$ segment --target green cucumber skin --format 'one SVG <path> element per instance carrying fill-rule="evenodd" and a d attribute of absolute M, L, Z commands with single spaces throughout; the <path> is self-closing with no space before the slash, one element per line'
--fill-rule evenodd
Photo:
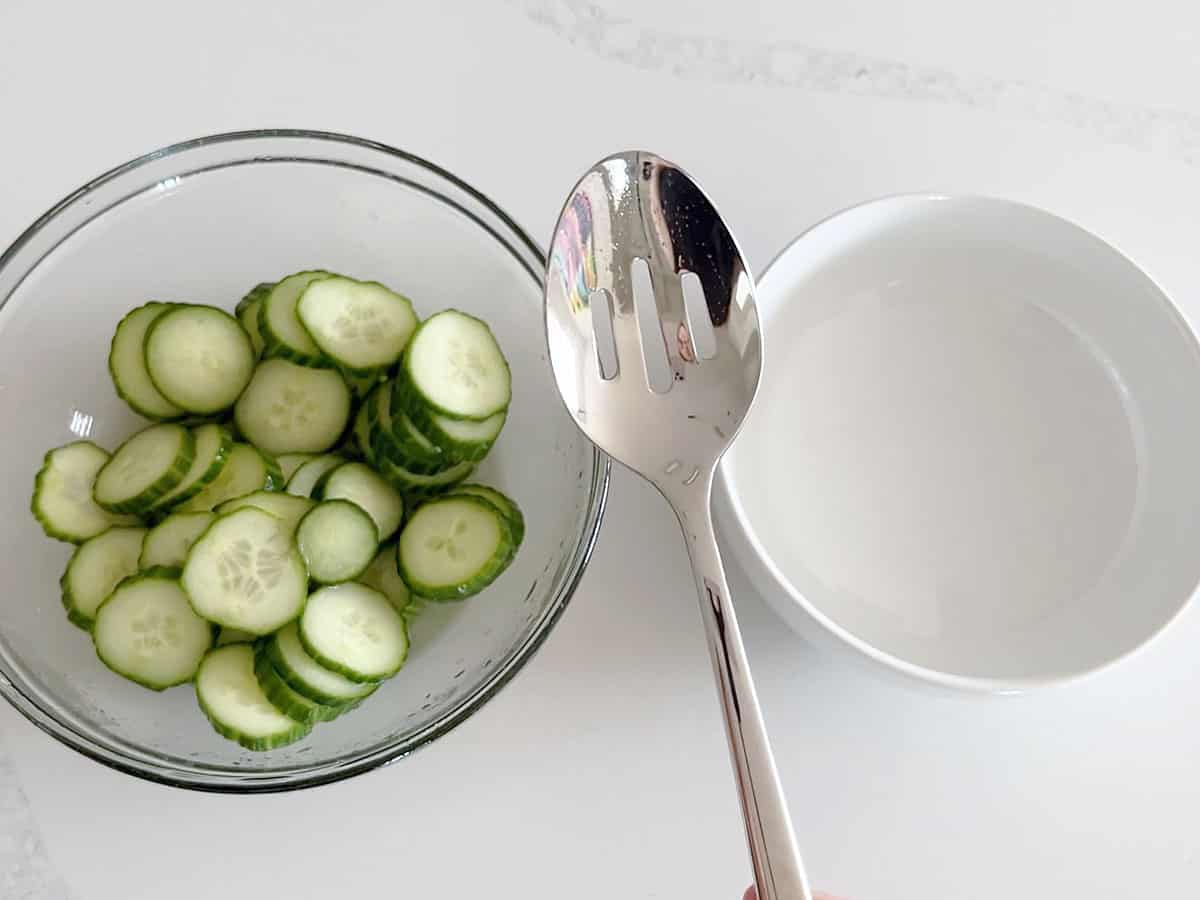
<path fill-rule="evenodd" d="M 351 433 L 340 443 L 344 450 L 353 449 L 355 458 L 360 458 L 374 467 L 376 466 L 376 456 L 370 439 L 369 422 L 369 406 L 368 401 L 364 400 L 352 418 Z"/>
<path fill-rule="evenodd" d="M 153 422 L 169 422 L 178 421 L 189 414 L 181 408 L 177 414 L 163 416 L 152 412 L 141 406 L 128 396 L 121 387 L 119 379 L 115 371 L 112 348 L 116 336 L 116 332 L 129 317 L 148 304 L 144 303 L 142 307 L 136 307 L 124 315 L 114 330 L 114 336 L 110 343 L 110 350 L 107 361 L 107 366 L 110 376 L 110 380 L 118 397 L 138 415 Z M 160 315 L 175 304 L 161 303 L 161 310 Z M 168 400 L 164 397 L 163 401 L 173 406 Z"/>
<path fill-rule="evenodd" d="M 261 282 L 254 287 L 241 298 L 235 308 L 235 317 L 240 318 L 243 312 L 256 300 L 260 300 L 275 286 L 275 282 Z"/>
<path fill-rule="evenodd" d="M 379 406 L 385 404 L 391 405 L 395 384 L 381 388 L 367 400 L 367 429 L 374 459 L 386 458 L 402 468 L 415 474 L 433 475 L 444 470 L 458 461 L 446 456 L 435 447 L 436 452 L 430 452 L 429 448 L 420 445 L 405 433 L 401 424 L 386 420 Z"/>
<path fill-rule="evenodd" d="M 439 416 L 460 421 L 486 421 L 489 416 L 481 420 L 465 420 L 444 414 L 426 404 L 401 376 L 397 375 L 393 382 L 392 395 L 392 411 L 401 410 L 407 414 L 414 427 L 441 451 L 449 464 L 466 461 L 480 461 L 488 454 L 503 430 L 503 423 L 493 439 L 481 442 L 468 442 L 457 439 L 442 428 L 437 421 Z M 502 412 L 507 416 L 507 407 Z"/>
<path fill-rule="evenodd" d="M 422 419 L 432 411 L 448 418 L 469 421 L 482 421 L 508 408 L 508 404 L 478 416 L 466 416 L 439 406 L 421 393 L 415 386 L 411 375 L 409 350 L 417 339 L 421 331 L 434 317 L 432 316 L 419 324 L 410 338 L 404 354 L 402 355 L 396 378 L 401 387 L 400 393 L 407 404 L 401 408 L 408 410 L 415 423 L 424 431 L 424 423 Z M 482 325 L 495 341 L 494 335 L 486 322 L 461 310 L 449 308 L 439 312 L 443 313 L 452 312 L 475 321 Z M 508 374 L 510 403 L 511 401 L 511 368 L 501 350 L 500 355 Z M 497 348 L 500 342 L 496 341 Z"/>
<path fill-rule="evenodd" d="M 305 697 L 289 685 L 277 671 L 260 645 L 255 652 L 255 674 L 260 686 L 270 703 L 280 712 L 299 723 L 310 726 L 318 722 L 333 720 L 345 710 L 345 705 L 325 705 Z"/>
<path fill-rule="evenodd" d="M 248 750 L 256 752 L 268 751 L 297 742 L 307 736 L 313 727 L 295 721 L 294 727 L 283 733 L 257 738 L 246 735 L 234 728 L 227 726 L 220 722 L 204 701 L 199 690 L 195 691 L 198 705 L 213 728 L 219 735 L 238 744 Z M 211 648 L 199 665 L 202 669 L 209 655 L 240 644 L 235 642 L 216 648 Z M 248 644 L 253 652 L 254 644 Z"/>
<path fill-rule="evenodd" d="M 239 303 L 239 309 L 236 316 L 250 339 L 256 362 L 262 359 L 264 346 L 259 327 L 258 309 L 261 304 L 261 294 L 250 299 L 260 302 L 253 302 L 245 308 Z"/>
<path fill-rule="evenodd" d="M 181 450 L 176 456 L 172 466 L 155 481 L 136 496 L 123 501 L 107 504 L 94 496 L 97 505 L 109 512 L 138 515 L 148 513 L 158 501 L 181 483 L 189 470 L 194 459 L 195 443 L 193 434 L 181 425 L 176 425 L 184 434 Z M 105 470 L 118 456 L 124 444 L 113 453 L 109 462 L 97 472 L 96 481 L 97 483 Z"/>
<path fill-rule="evenodd" d="M 277 646 L 273 636 L 264 640 L 261 645 L 263 651 L 270 660 L 274 669 L 287 684 L 297 693 L 317 703 L 327 706 L 343 706 L 351 704 L 356 705 L 375 691 L 377 684 L 353 700 L 333 696 L 313 688 L 295 673 L 287 664 Z"/>
<path fill-rule="evenodd" d="M 456 462 L 466 461 L 477 462 L 482 461 L 489 453 L 502 432 L 505 422 L 502 422 L 494 437 L 486 441 L 474 442 L 461 441 L 440 427 L 436 416 L 429 416 L 422 426 L 423 433 L 433 442 L 439 446 L 447 457 Z M 506 421 L 507 409 L 504 413 Z"/>
<path fill-rule="evenodd" d="M 169 503 L 157 503 L 146 514 L 156 518 L 164 518 L 172 510 L 191 499 L 198 494 L 218 477 L 228 460 L 235 442 L 232 430 L 225 426 L 220 426 L 222 441 L 211 465 L 199 479 L 184 491 L 170 498 Z"/>
<path fill-rule="evenodd" d="M 432 476 L 421 476 L 409 471 L 387 459 L 383 458 L 376 461 L 378 473 L 402 494 L 406 509 L 411 509 L 417 502 L 444 494 L 471 475 L 475 468 L 475 464 L 467 462 L 460 463 Z"/>
<path fill-rule="evenodd" d="M 497 516 L 501 533 L 500 541 L 491 559 L 466 582 L 451 586 L 439 586 L 428 584 L 413 576 L 405 566 L 401 550 L 402 542 L 397 540 L 397 566 L 399 573 L 413 594 L 430 601 L 441 602 L 459 601 L 478 594 L 493 583 L 508 567 L 515 555 L 516 549 L 509 520 L 497 505 L 472 494 L 460 494 L 452 498 L 457 501 L 467 501 L 481 506 Z"/>
<path fill-rule="evenodd" d="M 295 729 L 284 734 L 260 738 L 253 738 L 223 724 L 214 717 L 198 693 L 197 694 L 198 705 L 215 731 L 221 736 L 238 744 L 248 750 L 255 752 L 265 752 L 283 747 L 303 739 L 311 732 L 313 726 L 296 723 Z"/>
<path fill-rule="evenodd" d="M 390 672 L 383 674 L 373 674 L 368 676 L 344 665 L 323 655 L 312 646 L 306 638 L 303 628 L 298 628 L 299 638 L 304 649 L 314 661 L 323 667 L 342 676 L 351 681 L 363 684 L 376 684 L 395 675 L 405 664 L 411 645 L 410 637 L 408 633 L 408 620 L 401 617 L 403 623 L 405 636 L 405 650 L 398 666 Z"/>
<path fill-rule="evenodd" d="M 264 344 L 262 359 L 281 358 L 297 364 L 314 368 L 335 368 L 334 364 L 318 351 L 316 354 L 298 350 L 288 344 L 269 326 L 267 313 L 268 305 L 266 301 L 269 297 L 265 296 L 259 306 L 259 332 Z M 328 277 L 334 274 L 318 268 L 294 273 L 292 275 L 320 274 Z"/>
<path fill-rule="evenodd" d="M 69 586 L 69 564 L 59 579 L 61 594 L 61 601 L 65 611 L 67 619 L 83 631 L 90 633 L 93 625 L 93 620 L 77 611 L 75 601 Z"/>

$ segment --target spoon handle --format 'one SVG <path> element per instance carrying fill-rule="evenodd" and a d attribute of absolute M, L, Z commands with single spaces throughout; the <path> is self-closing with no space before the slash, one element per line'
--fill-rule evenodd
<path fill-rule="evenodd" d="M 703 491 L 704 501 L 676 509 L 682 525 L 696 582 L 740 800 L 759 900 L 812 900 L 746 656 L 714 534 L 707 491 Z"/>

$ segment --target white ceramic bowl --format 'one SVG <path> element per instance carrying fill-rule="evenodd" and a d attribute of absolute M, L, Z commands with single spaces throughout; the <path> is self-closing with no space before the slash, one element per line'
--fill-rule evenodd
<path fill-rule="evenodd" d="M 759 281 L 758 297 L 765 338 L 765 371 L 758 401 L 723 465 L 725 537 L 770 603 L 797 629 L 825 644 L 849 647 L 892 668 L 948 686 L 1016 691 L 1093 671 L 1135 650 L 1163 628 L 1186 603 L 1200 579 L 1200 354 L 1187 324 L 1158 287 L 1115 249 L 1066 221 L 1030 207 L 984 198 L 901 196 L 857 206 L 818 225 L 782 252 Z"/>

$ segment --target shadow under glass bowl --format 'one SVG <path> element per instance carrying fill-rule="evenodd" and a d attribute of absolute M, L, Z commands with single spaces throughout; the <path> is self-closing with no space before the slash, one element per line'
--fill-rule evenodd
<path fill-rule="evenodd" d="M 74 192 L 32 225 L 0 258 L 0 419 L 8 424 L 0 455 L 8 475 L 0 487 L 0 543 L 5 575 L 4 613 L 0 621 L 0 693 L 44 731 L 99 762 L 154 781 L 193 789 L 238 792 L 286 790 L 326 783 L 386 764 L 439 737 L 471 715 L 517 672 L 553 627 L 583 573 L 600 524 L 607 488 L 609 464 L 576 429 L 558 400 L 547 362 L 542 319 L 543 255 L 532 240 L 490 200 L 445 170 L 394 148 L 346 136 L 304 131 L 257 131 L 214 136 L 178 144 L 131 161 Z M 46 538 L 28 510 L 33 478 L 47 449 L 85 436 L 110 449 L 144 423 L 113 392 L 106 368 L 109 337 L 124 311 L 149 300 L 182 300 L 231 307 L 254 284 L 314 266 L 381 281 L 411 297 L 420 315 L 455 306 L 489 321 L 511 363 L 515 397 L 503 437 L 473 478 L 510 492 L 525 510 L 528 532 L 514 564 L 487 592 L 460 604 L 430 604 L 412 626 L 412 650 L 404 670 L 353 713 L 318 727 L 304 741 L 267 753 L 251 753 L 218 736 L 200 712 L 190 685 L 155 694 L 114 676 L 96 658 L 86 634 L 66 621 L 57 582 L 73 548 Z"/>

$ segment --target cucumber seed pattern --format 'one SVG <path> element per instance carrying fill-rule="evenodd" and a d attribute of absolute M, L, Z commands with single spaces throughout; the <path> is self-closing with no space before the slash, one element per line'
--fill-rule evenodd
<path fill-rule="evenodd" d="M 284 573 L 284 563 L 287 552 L 284 541 L 277 537 L 267 544 L 256 548 L 248 539 L 242 538 L 234 541 L 222 552 L 218 560 L 217 569 L 223 592 L 240 595 L 252 605 L 261 602 L 265 593 L 278 585 Z"/>
<path fill-rule="evenodd" d="M 151 610 L 145 615 L 135 620 L 130 628 L 136 636 L 133 640 L 132 647 L 139 656 L 150 656 L 163 647 L 177 648 L 181 645 L 182 639 L 179 630 L 179 622 L 174 616 L 161 614 L 156 610 Z"/>
<path fill-rule="evenodd" d="M 348 341 L 362 341 L 370 345 L 377 345 L 387 338 L 387 324 L 380 315 L 378 308 L 370 304 L 351 302 L 343 313 L 337 317 L 333 323 L 340 339 Z"/>
<path fill-rule="evenodd" d="M 269 425 L 274 429 L 284 431 L 307 428 L 312 417 L 320 412 L 317 404 L 310 393 L 294 388 L 285 388 L 282 392 L 279 400 L 271 405 L 268 414 Z"/>
<path fill-rule="evenodd" d="M 477 349 L 472 346 L 466 346 L 463 341 L 451 338 L 448 342 L 448 363 L 451 377 L 465 387 L 473 390 L 477 388 L 480 381 L 487 378 L 489 374 L 489 369 L 483 361 Z"/>
<path fill-rule="evenodd" d="M 460 538 L 466 533 L 468 526 L 464 519 L 458 518 L 453 521 L 446 536 L 432 535 L 426 540 L 426 547 L 433 552 L 444 552 L 451 560 L 457 560 L 462 555 L 462 551 L 455 539 Z"/>
<path fill-rule="evenodd" d="M 341 618 L 342 631 L 341 640 L 347 645 L 351 646 L 364 640 L 375 645 L 380 644 L 383 639 L 379 623 L 376 618 L 359 609 L 349 609 Z"/>

